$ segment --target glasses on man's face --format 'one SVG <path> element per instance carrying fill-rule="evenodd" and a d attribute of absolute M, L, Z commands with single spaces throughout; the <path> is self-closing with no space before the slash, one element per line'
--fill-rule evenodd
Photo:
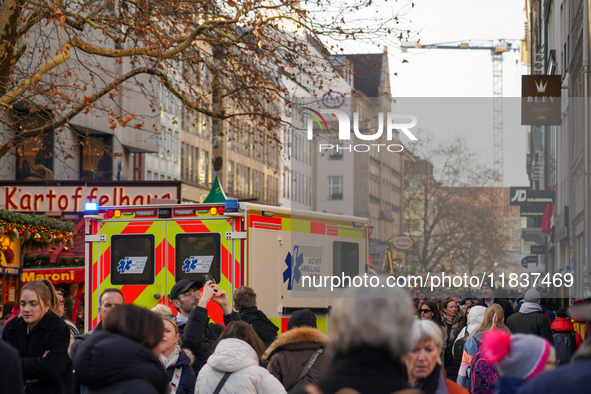
<path fill-rule="evenodd" d="M 186 296 L 190 296 L 192 297 L 200 294 L 200 292 L 199 290 L 191 289 L 187 291 L 181 294 L 181 295 Z"/>
<path fill-rule="evenodd" d="M 426 313 L 424 314 L 428 313 L 433 312 L 429 309 L 421 309 L 421 313 Z"/>

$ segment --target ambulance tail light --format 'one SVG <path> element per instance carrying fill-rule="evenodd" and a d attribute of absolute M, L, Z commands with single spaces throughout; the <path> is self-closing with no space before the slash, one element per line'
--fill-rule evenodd
<path fill-rule="evenodd" d="M 112 218 L 114 215 L 114 211 L 112 210 L 108 210 L 107 212 L 107 216 L 108 218 Z"/>
<path fill-rule="evenodd" d="M 224 207 L 219 207 L 218 210 L 218 214 L 220 215 L 224 215 L 225 210 Z"/>

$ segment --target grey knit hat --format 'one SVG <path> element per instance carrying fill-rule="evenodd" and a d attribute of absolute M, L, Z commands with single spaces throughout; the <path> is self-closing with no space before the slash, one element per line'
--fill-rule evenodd
<path fill-rule="evenodd" d="M 538 336 L 530 334 L 516 334 L 512 335 L 499 330 L 493 330 L 485 334 L 483 338 L 483 348 L 489 360 L 497 363 L 499 376 L 520 378 L 521 379 L 530 379 L 540 374 L 545 366 L 550 354 L 550 345 L 547 340 Z"/>
<path fill-rule="evenodd" d="M 531 302 L 539 304 L 540 302 L 540 298 L 541 298 L 540 294 L 537 290 L 533 289 L 529 289 L 525 294 L 524 298 L 526 302 Z"/>

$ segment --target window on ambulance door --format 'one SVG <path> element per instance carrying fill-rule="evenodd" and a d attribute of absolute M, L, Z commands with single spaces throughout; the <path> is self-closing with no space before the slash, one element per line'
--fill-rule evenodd
<path fill-rule="evenodd" d="M 153 234 L 139 234 L 135 235 L 112 235 L 111 240 L 111 283 L 115 285 L 145 285 L 154 284 L 155 244 L 155 238 Z"/>
<path fill-rule="evenodd" d="M 340 277 L 344 274 L 346 276 L 350 276 L 352 281 L 354 276 L 359 275 L 359 245 L 355 243 L 335 241 L 333 244 L 333 275 Z"/>
<path fill-rule="evenodd" d="M 204 233 L 194 234 L 187 233 L 183 234 L 177 234 L 175 241 L 176 246 L 175 267 L 175 276 L 177 282 L 182 279 L 188 279 L 194 281 L 198 281 L 205 283 L 204 277 L 207 273 L 212 276 L 216 283 L 220 283 L 221 277 L 221 235 L 218 233 Z"/>

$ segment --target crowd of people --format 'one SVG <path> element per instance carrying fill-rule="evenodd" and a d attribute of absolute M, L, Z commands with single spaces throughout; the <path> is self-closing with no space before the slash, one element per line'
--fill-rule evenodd
<path fill-rule="evenodd" d="M 168 296 L 175 311 L 161 303 L 151 310 L 125 303 L 124 295 L 116 288 L 105 289 L 99 297 L 99 324 L 83 335 L 63 315 L 63 299 L 48 280 L 35 280 L 22 287 L 20 304 L 5 304 L 0 321 L 0 389 L 1 393 L 110 394 L 144 393 L 165 394 L 295 393 L 300 394 L 419 394 L 522 394 L 567 392 L 573 394 L 589 392 L 591 373 L 591 342 L 587 341 L 587 321 L 591 321 L 591 303 L 579 302 L 571 308 L 553 311 L 543 308 L 543 297 L 537 289 L 529 289 L 520 297 L 499 297 L 500 291 L 490 281 L 483 283 L 479 296 L 467 292 L 463 297 L 428 297 L 415 290 L 393 289 L 386 298 L 375 288 L 354 288 L 350 297 L 336 300 L 330 316 L 330 332 L 328 336 L 317 328 L 317 318 L 309 308 L 293 311 L 284 333 L 258 308 L 255 290 L 245 285 L 235 290 L 232 299 L 212 281 L 203 283 L 180 279 Z M 207 305 L 216 302 L 223 311 L 223 325 L 210 321 Z"/>

